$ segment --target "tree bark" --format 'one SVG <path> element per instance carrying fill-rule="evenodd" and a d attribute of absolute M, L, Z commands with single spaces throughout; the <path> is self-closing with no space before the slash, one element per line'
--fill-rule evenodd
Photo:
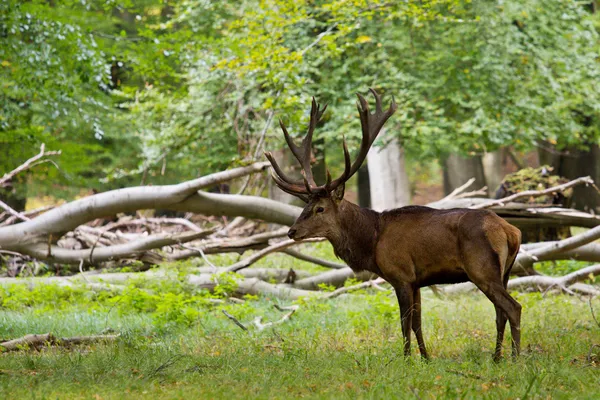
<path fill-rule="evenodd" d="M 472 187 L 476 188 L 480 188 L 486 185 L 485 177 L 482 160 L 480 156 L 474 156 L 466 158 L 456 154 L 450 154 L 444 161 L 444 190 L 446 195 L 451 193 L 455 189 L 461 186 L 471 178 L 475 178 L 475 181 Z"/>
<path fill-rule="evenodd" d="M 589 176 L 596 182 L 600 182 L 600 146 L 596 143 L 588 143 L 589 148 L 585 150 L 572 147 L 566 149 L 562 151 L 557 151 L 552 144 L 545 142 L 539 146 L 538 153 L 541 165 L 549 165 L 554 168 L 553 173 L 569 179 L 574 179 L 581 176 Z M 597 213 L 600 213 L 600 196 L 593 187 L 578 187 L 574 189 L 572 197 L 572 206 L 578 209 L 586 211 L 592 210 Z"/>
<path fill-rule="evenodd" d="M 368 280 L 377 277 L 373 273 L 366 271 L 356 273 L 349 267 L 330 271 L 317 275 L 296 281 L 293 287 L 309 290 L 317 290 L 320 284 L 330 285 L 336 287 L 341 287 L 348 278 L 355 278 L 361 280 Z"/>
<path fill-rule="evenodd" d="M 368 161 L 367 164 L 363 164 L 359 169 L 357 173 L 357 179 L 358 183 L 357 187 L 358 195 L 358 203 L 359 207 L 370 208 L 371 206 L 370 177 L 369 178 Z"/>
<path fill-rule="evenodd" d="M 381 211 L 404 206 L 410 204 L 410 189 L 408 177 L 406 171 L 404 153 L 397 139 L 395 138 L 384 147 L 372 147 L 369 151 L 367 160 L 369 173 L 369 181 L 371 197 L 371 208 L 377 211 Z M 382 132 L 382 136 L 385 136 L 386 132 Z"/>
<path fill-rule="evenodd" d="M 485 178 L 488 187 L 488 191 L 492 197 L 496 192 L 504 178 L 504 175 L 502 159 L 502 150 L 497 150 L 497 151 L 485 153 L 482 159 L 482 163 L 484 171 Z"/>

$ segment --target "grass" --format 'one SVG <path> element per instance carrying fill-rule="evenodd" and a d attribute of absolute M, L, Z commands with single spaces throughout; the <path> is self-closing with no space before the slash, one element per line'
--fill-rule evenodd
<path fill-rule="evenodd" d="M 425 339 L 433 359 L 425 364 L 415 353 L 409 360 L 401 356 L 402 342 L 395 299 L 386 293 L 365 292 L 328 301 L 299 302 L 301 307 L 291 320 L 274 328 L 247 334 L 222 315 L 222 307 L 245 323 L 260 315 L 267 320 L 277 320 L 281 314 L 272 307 L 273 299 L 258 299 L 222 306 L 199 306 L 193 320 L 156 318 L 155 311 L 120 308 L 98 299 L 63 306 L 48 307 L 46 298 L 30 302 L 30 306 L 14 309 L 0 308 L 0 338 L 16 337 L 29 333 L 53 332 L 57 336 L 96 334 L 110 326 L 123 335 L 117 343 L 96 345 L 69 350 L 52 348 L 42 350 L 0 354 L 0 398 L 104 399 L 271 398 L 305 397 L 310 398 L 516 398 L 597 399 L 600 395 L 599 351 L 592 344 L 600 344 L 600 328 L 592 318 L 588 303 L 577 298 L 561 295 L 515 294 L 524 307 L 522 328 L 523 354 L 516 362 L 509 358 L 497 364 L 490 361 L 495 335 L 493 306 L 481 295 L 468 295 L 445 300 L 435 298 L 427 291 L 423 298 Z M 600 302 L 595 300 L 596 313 L 600 313 Z"/>

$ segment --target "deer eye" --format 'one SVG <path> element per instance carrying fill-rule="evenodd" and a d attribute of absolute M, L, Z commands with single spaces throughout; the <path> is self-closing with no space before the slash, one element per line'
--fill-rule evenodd
<path fill-rule="evenodd" d="M 322 207 L 317 207 L 316 209 L 316 213 L 319 213 L 324 212 L 324 208 Z"/>

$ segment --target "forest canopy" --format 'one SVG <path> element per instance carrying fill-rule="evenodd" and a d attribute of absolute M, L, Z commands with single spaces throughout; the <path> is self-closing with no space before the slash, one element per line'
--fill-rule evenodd
<path fill-rule="evenodd" d="M 557 147 L 586 146 L 599 140 L 600 68 L 598 60 L 598 21 L 592 6 L 573 1 L 488 1 L 432 0 L 415 2 L 355 1 L 289 1 L 273 0 L 231 2 L 139 0 L 32 1 L 6 0 L 0 6 L 2 110 L 0 116 L 1 168 L 8 171 L 38 151 L 40 143 L 62 151 L 59 171 L 49 164 L 37 169 L 39 178 L 28 190 L 64 197 L 82 188 L 106 189 L 140 183 L 159 183 L 208 173 L 249 162 L 261 154 L 257 146 L 263 132 L 269 147 L 284 145 L 274 119 L 284 118 L 296 133 L 307 121 L 310 96 L 331 106 L 319 134 L 326 139 L 318 145 L 337 149 L 327 154 L 333 164 L 341 163 L 340 143 L 342 134 L 349 138 L 351 151 L 356 148 L 360 131 L 353 96 L 371 86 L 395 97 L 400 109 L 389 127 L 412 158 L 442 158 L 449 153 L 478 154 L 505 146 L 527 151 L 543 141 Z"/>

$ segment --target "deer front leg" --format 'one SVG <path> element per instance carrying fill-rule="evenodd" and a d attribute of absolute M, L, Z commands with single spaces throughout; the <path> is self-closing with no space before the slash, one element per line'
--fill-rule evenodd
<path fill-rule="evenodd" d="M 407 358 L 411 353 L 411 333 L 413 309 L 413 287 L 409 284 L 399 284 L 394 286 L 399 304 L 401 320 L 402 332 L 404 340 L 404 354 Z"/>

